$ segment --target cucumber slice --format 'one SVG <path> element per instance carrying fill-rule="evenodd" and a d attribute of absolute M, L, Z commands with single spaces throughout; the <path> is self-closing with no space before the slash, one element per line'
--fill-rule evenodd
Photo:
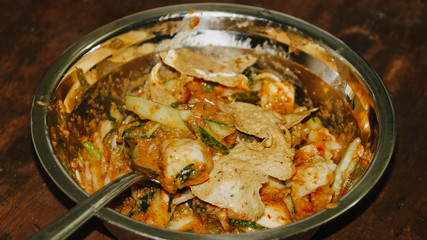
<path fill-rule="evenodd" d="M 291 195 L 289 195 L 291 194 L 287 195 L 284 199 L 285 204 L 287 208 L 291 214 L 292 218 L 295 214 L 295 210 L 293 201 Z"/>
<path fill-rule="evenodd" d="M 201 139 L 205 144 L 220 152 L 224 154 L 228 154 L 230 151 L 230 150 L 226 145 L 221 142 L 214 132 L 213 133 L 210 129 L 199 126 L 198 126 Z"/>
<path fill-rule="evenodd" d="M 212 120 L 204 118 L 203 118 L 208 125 L 209 127 L 215 134 L 225 137 L 235 132 L 236 130 L 236 128 L 234 126 L 226 124 Z"/>
<path fill-rule="evenodd" d="M 267 229 L 267 228 L 261 225 L 254 222 L 248 220 L 244 220 L 240 219 L 229 218 L 228 220 L 229 224 L 233 225 L 234 226 L 245 228 L 251 228 L 257 230 L 263 230 Z"/>
<path fill-rule="evenodd" d="M 131 111 L 137 114 L 140 118 L 144 119 L 148 119 L 168 126 L 174 129 L 182 130 L 186 132 L 190 132 L 189 128 L 186 125 L 180 115 L 180 111 L 169 106 L 157 103 L 140 97 L 130 96 L 126 96 L 125 101 L 127 110 Z"/>
<path fill-rule="evenodd" d="M 177 85 L 178 81 L 175 79 L 171 79 L 164 81 L 163 84 L 168 90 L 173 90 Z"/>

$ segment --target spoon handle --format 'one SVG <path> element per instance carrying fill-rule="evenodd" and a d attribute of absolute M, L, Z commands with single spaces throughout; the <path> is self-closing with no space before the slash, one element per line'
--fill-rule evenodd
<path fill-rule="evenodd" d="M 52 222 L 30 237 L 28 238 L 29 240 L 44 239 L 64 239 L 76 230 L 100 210 L 104 207 L 115 197 L 134 183 L 147 177 L 145 175 L 137 172 L 132 172 L 118 178 L 97 191 L 83 201 L 79 203 L 70 210 Z"/>

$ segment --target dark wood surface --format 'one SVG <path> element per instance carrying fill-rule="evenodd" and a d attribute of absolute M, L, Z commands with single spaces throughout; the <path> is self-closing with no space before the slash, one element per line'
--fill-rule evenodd
<path fill-rule="evenodd" d="M 427 69 L 426 12 L 427 3 L 423 0 L 364 0 L 360 1 L 340 0 L 302 0 L 298 1 L 260 0 L 224 1 L 268 8 L 295 16 L 326 30 L 338 37 L 352 47 L 370 63 L 384 81 L 392 96 L 398 121 L 398 141 L 393 159 L 386 173 L 370 194 L 351 210 L 338 219 L 324 226 L 314 235 L 313 239 L 427 239 L 426 170 L 427 162 L 426 127 L 427 116 L 426 83 Z M 186 3 L 191 1 L 131 1 L 63 0 L 41 1 L 19 0 L 0 0 L 0 240 L 13 239 L 24 239 L 68 210 L 74 205 L 49 178 L 40 164 L 33 148 L 30 132 L 30 109 L 33 96 L 42 76 L 54 62 L 68 47 L 93 30 L 118 18 L 143 10 L 178 3 Z M 104 228 L 100 220 L 94 218 L 69 239 L 113 239 L 112 235 Z"/>

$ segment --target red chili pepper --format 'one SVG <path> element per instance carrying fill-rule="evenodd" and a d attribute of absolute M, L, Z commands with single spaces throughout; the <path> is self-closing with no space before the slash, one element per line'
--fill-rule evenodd
<path fill-rule="evenodd" d="M 304 208 L 302 210 L 303 212 L 307 212 L 311 214 L 315 213 L 314 212 L 312 209 L 308 209 Z"/>
<path fill-rule="evenodd" d="M 191 93 L 189 89 L 187 87 L 184 92 L 182 94 L 181 98 L 179 102 L 182 104 L 184 104 L 188 103 L 189 99 L 190 99 Z"/>
<path fill-rule="evenodd" d="M 323 147 L 319 146 L 317 146 L 316 149 L 318 152 L 322 152 L 323 151 Z"/>
<path fill-rule="evenodd" d="M 344 188 L 342 188 L 339 195 L 337 199 L 339 199 L 346 193 L 346 189 Z"/>
<path fill-rule="evenodd" d="M 194 17 L 190 22 L 189 24 L 189 28 L 192 29 L 198 25 L 200 21 L 200 18 L 198 17 Z"/>

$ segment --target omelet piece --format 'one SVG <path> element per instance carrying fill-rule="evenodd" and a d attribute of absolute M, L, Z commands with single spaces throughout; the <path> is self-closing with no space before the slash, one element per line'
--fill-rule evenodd
<path fill-rule="evenodd" d="M 250 162 L 256 166 L 259 171 L 265 174 L 282 180 L 286 180 L 290 178 L 294 171 L 294 167 L 292 161 L 295 153 L 293 148 L 291 148 L 291 137 L 286 127 L 286 123 L 282 116 L 273 111 L 267 110 L 252 104 L 241 102 L 235 102 L 233 103 L 220 105 L 221 109 L 230 116 L 237 129 L 245 133 L 265 139 L 261 143 L 257 142 L 250 143 L 246 142 L 240 142 L 233 148 L 231 154 L 235 154 L 237 158 Z"/>
<path fill-rule="evenodd" d="M 209 180 L 199 185 L 191 186 L 192 193 L 199 198 L 207 202 L 222 208 L 228 208 L 250 220 L 254 220 L 261 216 L 264 212 L 264 205 L 261 200 L 259 193 L 262 184 L 268 181 L 268 177 L 257 170 L 255 166 L 248 162 L 235 157 L 234 155 L 225 155 L 224 157 L 216 161 L 214 167 L 209 175 Z"/>
<path fill-rule="evenodd" d="M 291 146 L 291 141 L 289 132 L 285 128 L 284 132 L 280 129 L 286 125 L 280 115 L 276 114 L 272 111 L 265 110 L 260 107 L 251 104 L 235 102 L 230 104 L 224 104 L 220 106 L 223 111 L 230 115 L 234 126 L 241 131 L 265 139 L 261 142 L 248 142 L 242 141 L 232 148 L 228 155 L 224 155 L 214 163 L 214 167 L 209 176 L 209 180 L 199 185 L 191 187 L 193 194 L 202 200 L 223 208 L 231 209 L 235 212 L 247 217 L 248 220 L 255 220 L 263 215 L 265 209 L 260 197 L 259 191 L 263 183 L 268 182 L 268 175 L 281 180 L 287 180 L 293 175 L 295 168 L 292 161 L 294 156 L 294 150 Z"/>
<path fill-rule="evenodd" d="M 231 103 L 224 103 L 219 105 L 222 112 L 229 116 L 232 120 L 233 125 L 240 131 L 252 135 L 256 136 L 260 138 L 268 138 L 269 136 L 267 129 L 285 130 L 286 123 L 282 116 L 275 112 L 270 110 L 266 110 L 259 106 L 252 104 L 244 102 L 233 102 Z"/>
<path fill-rule="evenodd" d="M 230 87 L 247 88 L 248 78 L 244 75 L 242 73 L 245 69 L 252 66 L 258 58 L 250 54 L 245 54 L 221 57 L 221 59 L 216 59 L 212 56 L 204 55 L 193 51 L 187 48 L 182 48 L 180 49 L 173 49 L 161 54 L 161 57 L 164 63 L 184 74 L 192 76 L 209 81 L 215 82 Z"/>

